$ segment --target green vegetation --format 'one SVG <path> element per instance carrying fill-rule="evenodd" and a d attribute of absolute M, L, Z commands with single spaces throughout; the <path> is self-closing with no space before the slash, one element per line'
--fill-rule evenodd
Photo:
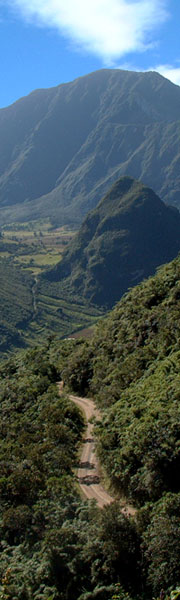
<path fill-rule="evenodd" d="M 93 394 L 99 406 L 105 411 L 102 422 L 97 428 L 99 455 L 115 488 L 124 492 L 138 505 L 150 500 L 157 500 L 165 491 L 180 492 L 180 486 L 178 474 L 180 465 L 180 448 L 179 444 L 180 430 L 179 398 L 180 388 L 179 368 L 180 364 L 179 341 L 180 335 L 179 307 L 180 295 L 180 257 L 158 271 L 157 275 L 128 292 L 105 321 L 100 321 L 96 333 L 91 341 L 80 345 L 70 358 L 64 372 L 63 376 L 73 390 Z"/>
<path fill-rule="evenodd" d="M 24 348 L 33 344 L 37 339 L 41 344 L 41 340 L 54 331 L 61 337 L 69 335 L 74 331 L 81 329 L 94 323 L 101 312 L 89 306 L 83 300 L 70 298 L 60 290 L 52 289 L 49 285 L 44 285 L 42 290 L 39 278 L 39 274 L 51 264 L 58 263 L 67 243 L 73 238 L 73 232 L 66 228 L 53 230 L 49 223 L 40 221 L 27 224 L 15 224 L 13 230 L 7 226 L 3 226 L 0 242 L 0 267 L 1 283 L 0 304 L 1 308 L 0 345 L 0 354 L 2 355 L 17 348 Z"/>
<path fill-rule="evenodd" d="M 94 210 L 90 212 L 84 221 L 79 231 L 68 246 L 63 255 L 61 262 L 51 269 L 43 274 L 42 280 L 49 281 L 52 289 L 55 281 L 57 290 L 63 290 L 68 297 L 81 298 L 100 307 L 112 308 L 128 288 L 137 284 L 144 278 L 154 273 L 156 267 L 176 257 L 180 248 L 180 215 L 178 211 L 166 206 L 156 195 L 153 191 L 130 177 L 121 177 L 114 185 Z"/>
<path fill-rule="evenodd" d="M 72 238 L 73 238 L 74 232 L 70 231 L 66 226 L 58 229 L 53 229 L 49 220 L 39 220 L 34 222 L 24 223 L 15 223 L 11 225 L 4 225 L 1 230 L 0 254 L 0 258 L 9 257 L 13 263 L 17 264 L 26 268 L 36 275 L 38 274 L 48 267 L 56 264 L 61 258 L 65 248 Z"/>
<path fill-rule="evenodd" d="M 96 425 L 96 433 L 99 457 L 116 494 L 128 497 L 140 509 L 135 520 L 141 540 L 140 546 L 147 575 L 146 584 L 156 595 L 162 588 L 166 589 L 174 583 L 178 585 L 180 580 L 179 562 L 180 542 L 179 510 L 180 486 L 179 476 L 180 460 L 180 411 L 179 407 L 180 387 L 180 353 L 179 349 L 180 331 L 180 257 L 159 269 L 155 277 L 149 279 L 127 293 L 106 319 L 99 321 L 96 332 L 91 341 L 80 341 L 70 354 L 68 362 L 63 368 L 63 378 L 71 389 L 77 392 L 93 395 L 102 411 L 102 421 Z"/>
<path fill-rule="evenodd" d="M 69 519 L 68 512 L 73 512 L 73 503 L 77 503 L 77 495 L 73 487 L 73 469 L 76 459 L 76 448 L 83 429 L 82 418 L 77 408 L 70 403 L 66 397 L 59 398 L 54 382 L 59 375 L 49 356 L 49 346 L 39 349 L 34 349 L 11 359 L 1 365 L 1 383 L 0 402 L 1 424 L 0 459 L 1 467 L 0 490 L 1 505 L 0 516 L 1 542 L 1 559 L 0 564 L 1 578 L 9 571 L 8 598 L 33 598 L 38 589 L 40 594 L 52 579 L 56 584 L 56 576 L 50 573 L 56 565 L 52 566 L 53 544 L 55 544 L 54 531 L 62 538 L 63 534 L 60 523 Z"/>
<path fill-rule="evenodd" d="M 0 421 L 1 425 L 0 452 L 1 473 L 0 482 L 0 558 L 1 600 L 94 600 L 141 600 L 155 598 L 178 599 L 180 579 L 179 555 L 180 551 L 180 528 L 179 521 L 180 497 L 179 468 L 180 464 L 179 371 L 180 354 L 179 347 L 180 257 L 157 271 L 156 275 L 130 291 L 106 318 L 100 320 L 91 340 L 69 339 L 60 342 L 52 337 L 43 346 L 33 348 L 12 356 L 0 365 Z M 95 395 L 102 417 L 96 425 L 96 433 L 99 455 L 116 495 L 116 501 L 102 510 L 98 509 L 93 501 L 85 502 L 80 498 L 75 473 L 79 446 L 84 428 L 82 414 L 67 397 L 67 385 L 77 393 Z M 132 499 L 137 508 L 135 516 L 131 517 L 122 513 L 121 494 Z M 65 379 L 66 389 L 60 398 L 55 383 L 61 378 Z"/>
<path fill-rule="evenodd" d="M 53 230 L 48 221 L 15 224 L 13 229 L 3 226 L 0 242 L 1 278 L 4 287 L 1 293 L 2 327 L 2 337 L 0 345 L 0 352 L 6 352 L 18 347 L 26 347 L 54 332 L 61 338 L 92 326 L 104 312 L 114 304 L 130 286 L 141 280 L 146 275 L 153 273 L 157 265 L 176 256 L 180 247 L 179 235 L 180 229 L 180 214 L 173 209 L 165 206 L 153 191 L 128 176 L 119 179 L 95 210 L 90 213 L 77 234 L 66 227 Z"/>
<path fill-rule="evenodd" d="M 179 404 L 180 382 L 180 352 L 175 352 L 155 366 L 149 369 L 150 375 L 147 370 L 138 382 L 131 384 L 129 388 L 120 394 L 120 398 L 109 413 L 99 428 L 99 451 L 102 462 L 106 464 L 106 468 L 114 483 L 138 503 L 142 504 L 148 499 L 157 500 L 165 491 L 180 492 L 179 474 L 180 460 L 180 449 L 179 445 L 180 433 L 180 413 Z M 107 452 L 109 447 L 112 452 Z"/>
<path fill-rule="evenodd" d="M 94 324 L 102 313 L 98 309 L 87 305 L 86 303 L 70 299 L 65 295 L 53 294 L 50 288 L 46 289 L 44 285 L 42 291 L 37 278 L 33 277 L 29 271 L 13 265 L 9 260 L 4 258 L 2 262 L 0 260 L 0 270 L 2 290 L 0 303 L 1 307 L 1 323 L 0 330 L 1 334 L 0 345 L 0 353 L 2 356 L 17 348 L 24 348 L 32 345 L 36 342 L 40 343 L 53 333 L 57 333 L 59 338 L 65 337 Z"/>
<path fill-rule="evenodd" d="M 104 320 L 102 304 L 109 308 L 125 291 L 154 270 L 157 264 L 170 260 L 179 250 L 179 212 L 165 206 L 152 191 L 127 176 L 118 181 L 96 208 L 98 200 L 120 173 L 130 172 L 160 191 L 167 201 L 179 205 L 179 172 L 177 168 L 177 149 L 179 141 L 179 89 L 159 75 L 103 70 L 54 90 L 37 91 L 13 106 L 0 111 L 0 128 L 3 151 L 0 155 L 1 227 L 0 235 L 1 325 L 0 353 L 17 350 L 0 364 L 0 600 L 165 600 L 179 600 L 180 596 L 180 478 L 180 375 L 180 257 L 158 270 L 157 274 L 128 292 Z M 85 425 L 81 412 L 69 399 L 68 390 L 84 395 L 94 396 L 102 418 L 95 424 L 96 450 L 116 501 L 100 510 L 94 501 L 82 501 L 76 478 L 79 450 Z M 121 511 L 130 500 L 137 509 L 133 517 Z M 74 229 L 92 206 L 93 210 L 86 219 L 79 233 L 74 236 Z M 87 339 L 75 339 L 72 333 L 83 329 Z M 64 380 L 63 394 L 59 396 L 57 384 L 60 379 Z M 61 341 L 53 336 L 53 332 L 68 339 Z M 94 333 L 88 340 L 88 328 Z"/>
<path fill-rule="evenodd" d="M 6 258 L 4 258 L 0 263 L 1 292 L 0 297 L 1 318 L 0 331 L 0 349 L 1 353 L 16 347 L 24 347 L 23 329 L 24 330 L 29 327 L 29 324 L 33 317 L 33 309 L 32 294 L 33 278 L 29 273 L 19 269 Z"/>
<path fill-rule="evenodd" d="M 1 474 L 0 483 L 0 529 L 1 535 L 0 556 L 1 598 L 28 600 L 52 598 L 56 599 L 97 598 L 108 600 L 114 589 L 114 580 L 118 576 L 127 590 L 136 589 L 139 582 L 139 573 L 138 560 L 139 555 L 138 536 L 135 525 L 122 515 L 117 506 L 109 507 L 103 512 L 96 509 L 94 502 L 89 505 L 81 500 L 78 492 L 74 470 L 77 458 L 77 450 L 84 426 L 81 413 L 68 399 L 66 395 L 59 396 L 54 382 L 60 377 L 59 371 L 76 342 L 68 340 L 59 346 L 53 339 L 43 347 L 32 349 L 12 357 L 0 365 L 0 404 L 1 426 L 0 453 Z M 129 566 L 131 566 L 131 581 L 126 582 Z"/>

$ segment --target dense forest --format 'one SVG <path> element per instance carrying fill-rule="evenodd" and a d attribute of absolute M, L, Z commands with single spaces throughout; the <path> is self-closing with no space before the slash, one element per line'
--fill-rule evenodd
<path fill-rule="evenodd" d="M 179 524 L 180 496 L 179 466 L 180 462 L 179 375 L 179 345 L 180 257 L 159 269 L 156 275 L 129 291 L 106 318 L 99 321 L 92 340 L 68 339 L 60 342 L 50 337 L 44 345 L 14 354 L 0 364 L 0 424 L 1 430 L 0 453 L 1 468 L 0 487 L 0 527 L 1 531 L 0 554 L 1 600 L 112 600 L 177 597 L 180 580 L 180 528 Z M 76 477 L 79 450 L 85 425 L 81 412 L 68 398 L 69 390 L 95 398 L 101 413 L 101 421 L 96 424 L 97 452 L 103 467 L 105 480 L 115 498 L 114 502 L 100 511 L 94 500 L 87 502 L 81 497 Z M 134 517 L 122 513 L 121 497 L 131 499 L 136 510 Z M 59 397 L 56 383 L 64 379 L 64 393 Z"/>

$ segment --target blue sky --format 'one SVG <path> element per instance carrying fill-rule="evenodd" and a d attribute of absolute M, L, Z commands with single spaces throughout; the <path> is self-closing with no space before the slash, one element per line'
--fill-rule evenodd
<path fill-rule="evenodd" d="M 180 86 L 180 0 L 0 0 L 0 37 L 1 71 L 0 107 L 6 106 L 35 89 L 51 87 L 66 82 L 90 72 L 102 68 L 122 68 L 141 71 L 148 70 L 157 70 Z"/>

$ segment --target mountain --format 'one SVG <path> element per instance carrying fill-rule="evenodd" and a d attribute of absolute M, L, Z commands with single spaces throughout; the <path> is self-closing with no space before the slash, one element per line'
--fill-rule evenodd
<path fill-rule="evenodd" d="M 8 107 L 0 110 L 0 222 L 24 221 L 50 216 L 53 223 L 74 225 L 78 227 L 89 210 L 95 207 L 102 196 L 119 177 L 126 174 L 141 180 L 145 184 L 151 186 L 166 203 L 180 206 L 180 88 L 154 72 L 140 73 L 118 70 L 104 69 L 52 89 L 38 90 Z"/>
<path fill-rule="evenodd" d="M 156 267 L 171 260 L 175 257 L 180 249 L 180 213 L 173 207 L 166 206 L 152 190 L 139 182 L 129 177 L 122 177 L 115 183 L 111 189 L 100 202 L 97 207 L 88 214 L 79 230 L 66 250 L 61 261 L 53 268 L 45 273 L 42 278 L 51 283 L 51 289 L 53 289 L 53 282 L 59 282 L 59 295 L 66 290 L 67 298 L 72 295 L 86 298 L 90 302 L 110 309 L 130 287 L 135 285 L 144 278 L 154 273 Z"/>
<path fill-rule="evenodd" d="M 60 337 L 66 337 L 92 325 L 103 315 L 105 311 L 113 306 L 130 286 L 134 286 L 145 277 L 153 273 L 158 265 L 168 262 L 177 255 L 180 248 L 180 214 L 176 208 L 166 206 L 153 191 L 131 177 L 121 177 L 94 209 L 87 215 L 80 229 L 64 252 L 61 260 L 55 267 L 36 275 L 21 265 L 14 264 L 14 255 L 7 257 L 3 240 L 0 241 L 4 250 L 0 263 L 1 288 L 0 295 L 1 320 L 0 333 L 0 355 L 17 348 L 24 348 L 55 333 Z M 15 242 L 12 251 L 15 255 L 17 251 Z"/>

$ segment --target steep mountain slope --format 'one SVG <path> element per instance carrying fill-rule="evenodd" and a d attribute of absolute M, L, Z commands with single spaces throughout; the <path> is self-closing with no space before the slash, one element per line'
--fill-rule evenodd
<path fill-rule="evenodd" d="M 92 303 L 109 308 L 117 301 L 129 287 L 134 285 L 149 275 L 154 273 L 157 266 L 170 260 L 175 257 L 180 249 L 180 215 L 177 209 L 166 206 L 151 189 L 144 186 L 139 182 L 129 177 L 121 177 L 94 210 L 89 213 L 79 231 L 74 238 L 62 259 L 54 268 L 44 274 L 45 281 L 51 281 L 53 290 L 53 282 L 59 282 L 59 294 L 66 290 L 67 297 L 73 295 L 83 297 Z"/>
<path fill-rule="evenodd" d="M 91 342 L 67 339 L 61 342 L 51 339 L 42 346 L 15 354 L 0 363 L 0 461 L 1 467 L 0 490 L 0 531 L 1 535 L 0 556 L 0 590 L 2 598 L 30 600 L 37 598 L 60 598 L 64 600 L 114 600 L 127 600 L 160 598 L 160 590 L 164 590 L 165 598 L 173 600 L 179 593 L 180 571 L 179 557 L 180 551 L 180 482 L 179 477 L 180 457 L 179 350 L 180 328 L 180 258 L 158 270 L 157 275 L 130 291 L 107 317 L 99 322 L 96 333 Z M 75 472 L 79 459 L 79 447 L 84 429 L 84 421 L 80 412 L 66 395 L 67 387 L 63 386 L 64 394 L 59 397 L 56 383 L 61 376 L 74 389 L 86 387 L 99 403 L 99 419 L 95 429 L 101 461 L 116 489 L 117 500 L 100 511 L 94 503 L 84 503 L 79 494 Z M 143 508 L 138 510 L 134 518 L 122 513 L 122 490 Z"/>
<path fill-rule="evenodd" d="M 180 408 L 179 403 L 180 381 L 179 373 L 180 361 L 179 341 L 180 337 L 180 256 L 170 263 L 160 268 L 155 276 L 143 282 L 126 294 L 111 313 L 105 319 L 100 321 L 92 341 L 79 344 L 69 360 L 64 365 L 62 373 L 64 381 L 76 392 L 94 394 L 98 406 L 104 409 L 104 415 L 97 429 L 99 444 L 99 454 L 111 480 L 118 489 L 125 492 L 140 505 L 149 500 L 155 501 L 168 491 L 175 494 L 180 492 L 179 470 L 180 462 L 180 448 L 179 444 L 180 426 Z"/>
<path fill-rule="evenodd" d="M 0 353 L 26 346 L 55 332 L 60 337 L 65 337 L 73 332 L 90 326 L 128 290 L 129 286 L 134 286 L 146 276 L 153 273 L 157 265 L 164 263 L 176 256 L 180 248 L 180 215 L 177 209 L 167 206 L 148 188 L 128 176 L 117 181 L 109 192 L 94 210 L 89 213 L 79 231 L 74 237 L 57 266 L 45 272 L 43 276 L 35 276 L 26 269 L 14 265 L 10 258 L 2 257 L 0 263 L 1 289 L 0 293 L 1 325 Z"/>
<path fill-rule="evenodd" d="M 0 111 L 0 137 L 1 141 L 0 160 L 0 218 L 2 222 L 40 218 L 38 216 L 50 216 L 53 222 L 80 224 L 84 215 L 94 207 L 113 182 L 121 175 L 127 174 L 140 179 L 147 185 L 151 185 L 164 201 L 180 206 L 180 178 L 179 171 L 180 149 L 180 88 L 156 73 L 139 73 L 117 70 L 102 70 L 49 90 L 38 90 L 7 108 Z"/>

